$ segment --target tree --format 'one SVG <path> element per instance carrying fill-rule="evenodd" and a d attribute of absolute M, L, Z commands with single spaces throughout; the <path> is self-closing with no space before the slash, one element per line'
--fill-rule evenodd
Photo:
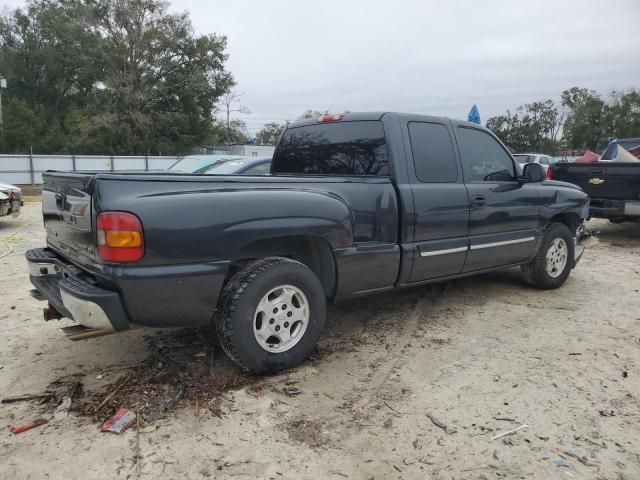
<path fill-rule="evenodd" d="M 324 114 L 328 114 L 328 111 L 322 112 L 314 110 L 307 110 L 296 119 L 297 121 L 309 119 L 314 119 Z"/>
<path fill-rule="evenodd" d="M 557 144 L 557 138 L 561 129 L 564 114 L 552 100 L 544 100 L 521 106 L 516 109 L 516 113 L 512 115 L 509 110 L 505 115 L 488 118 L 486 126 L 491 130 L 507 145 L 519 152 L 530 151 L 537 151 L 552 154 Z"/>
<path fill-rule="evenodd" d="M 640 91 L 633 89 L 627 92 L 619 92 L 615 91 L 611 92 L 609 101 L 605 108 L 605 132 L 608 138 L 623 138 L 636 137 L 640 136 Z"/>
<path fill-rule="evenodd" d="M 562 92 L 562 105 L 567 108 L 567 116 L 564 126 L 563 136 L 569 146 L 575 149 L 582 149 L 587 148 L 593 150 L 598 150 L 608 143 L 608 134 L 605 123 L 605 103 L 596 92 L 585 88 L 573 87 Z"/>
<path fill-rule="evenodd" d="M 240 113 L 247 114 L 251 113 L 247 107 L 240 105 L 240 99 L 242 95 L 236 91 L 232 90 L 227 92 L 221 96 L 219 103 L 216 107 L 215 112 L 222 112 L 226 118 L 226 133 L 224 137 L 226 145 L 229 145 L 233 143 L 242 143 L 233 141 L 234 136 L 237 136 L 238 131 L 232 131 L 232 121 L 230 118 L 231 114 L 235 112 Z M 240 122 L 244 125 L 244 122 L 239 121 L 235 121 L 236 128 Z M 244 126 L 244 133 L 246 131 L 246 126 Z"/>
<path fill-rule="evenodd" d="M 45 2 L 30 0 L 25 9 L 15 11 L 0 19 L 0 72 L 10 72 L 7 99 L 16 108 L 16 121 L 25 117 L 24 108 L 35 118 L 33 133 L 3 139 L 4 151 L 26 151 L 31 144 L 39 151 L 125 154 L 186 152 L 209 137 L 213 133 L 212 107 L 233 85 L 232 75 L 225 70 L 226 38 L 215 34 L 196 36 L 187 15 L 168 13 L 168 4 L 160 0 L 50 0 Z M 9 126 L 12 119 L 10 110 L 5 117 Z"/>
<path fill-rule="evenodd" d="M 259 145 L 275 145 L 281 134 L 284 130 L 286 128 L 286 124 L 280 124 L 273 122 L 265 124 L 263 128 L 256 134 L 256 143 Z"/>

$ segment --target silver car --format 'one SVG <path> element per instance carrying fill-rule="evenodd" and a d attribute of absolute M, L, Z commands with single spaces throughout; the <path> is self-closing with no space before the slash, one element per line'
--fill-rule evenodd
<path fill-rule="evenodd" d="M 15 218 L 19 216 L 22 203 L 22 193 L 20 188 L 14 185 L 2 183 L 0 183 L 0 217 L 11 214 Z"/>
<path fill-rule="evenodd" d="M 528 153 L 523 153 L 521 154 L 514 154 L 513 156 L 518 163 L 523 167 L 528 163 L 536 163 L 540 164 L 543 168 L 544 172 L 546 173 L 550 165 L 557 161 L 552 157 L 544 154 Z"/>

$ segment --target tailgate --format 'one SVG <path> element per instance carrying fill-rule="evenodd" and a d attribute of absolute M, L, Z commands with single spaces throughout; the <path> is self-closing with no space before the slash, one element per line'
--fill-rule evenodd
<path fill-rule="evenodd" d="M 572 183 L 581 187 L 590 197 L 608 199 L 627 200 L 640 199 L 640 163 L 616 163 L 599 162 L 591 164 L 554 164 L 553 169 L 553 179 Z"/>
<path fill-rule="evenodd" d="M 96 242 L 92 227 L 92 212 L 91 197 L 94 174 L 80 173 L 66 173 L 48 172 L 43 175 L 44 182 L 42 197 L 42 207 L 47 239 L 47 243 L 61 254 L 75 263 L 86 264 L 94 263 L 96 258 Z"/>

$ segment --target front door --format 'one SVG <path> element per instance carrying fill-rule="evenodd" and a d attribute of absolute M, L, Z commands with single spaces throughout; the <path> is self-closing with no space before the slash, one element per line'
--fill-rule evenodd
<path fill-rule="evenodd" d="M 540 235 L 539 222 L 539 196 L 535 184 L 520 184 L 517 180 L 515 162 L 499 141 L 487 131 L 459 125 L 456 132 L 464 177 L 470 200 L 469 229 L 469 251 L 464 267 L 464 272 L 469 272 L 514 264 L 528 260 L 534 255 Z"/>
<path fill-rule="evenodd" d="M 435 121 L 409 121 L 406 125 L 405 135 L 409 138 L 405 144 L 410 146 L 411 152 L 407 152 L 408 162 L 411 188 L 413 193 L 414 221 L 414 241 L 412 245 L 413 264 L 408 282 L 418 282 L 457 274 L 461 272 L 467 255 L 468 239 L 469 201 L 454 147 L 451 124 Z"/>

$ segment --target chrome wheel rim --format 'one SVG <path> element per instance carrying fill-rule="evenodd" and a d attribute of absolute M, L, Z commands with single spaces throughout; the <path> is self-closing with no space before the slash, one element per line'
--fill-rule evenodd
<path fill-rule="evenodd" d="M 310 315 L 308 300 L 303 291 L 292 285 L 280 285 L 267 292 L 258 304 L 253 317 L 253 327 L 256 340 L 262 349 L 272 353 L 280 353 L 291 349 L 301 340 L 308 326 Z"/>
<path fill-rule="evenodd" d="M 568 251 L 567 244 L 564 239 L 560 238 L 554 239 L 549 248 L 546 255 L 546 270 L 549 276 L 556 278 L 561 275 L 564 270 L 568 260 Z"/>

